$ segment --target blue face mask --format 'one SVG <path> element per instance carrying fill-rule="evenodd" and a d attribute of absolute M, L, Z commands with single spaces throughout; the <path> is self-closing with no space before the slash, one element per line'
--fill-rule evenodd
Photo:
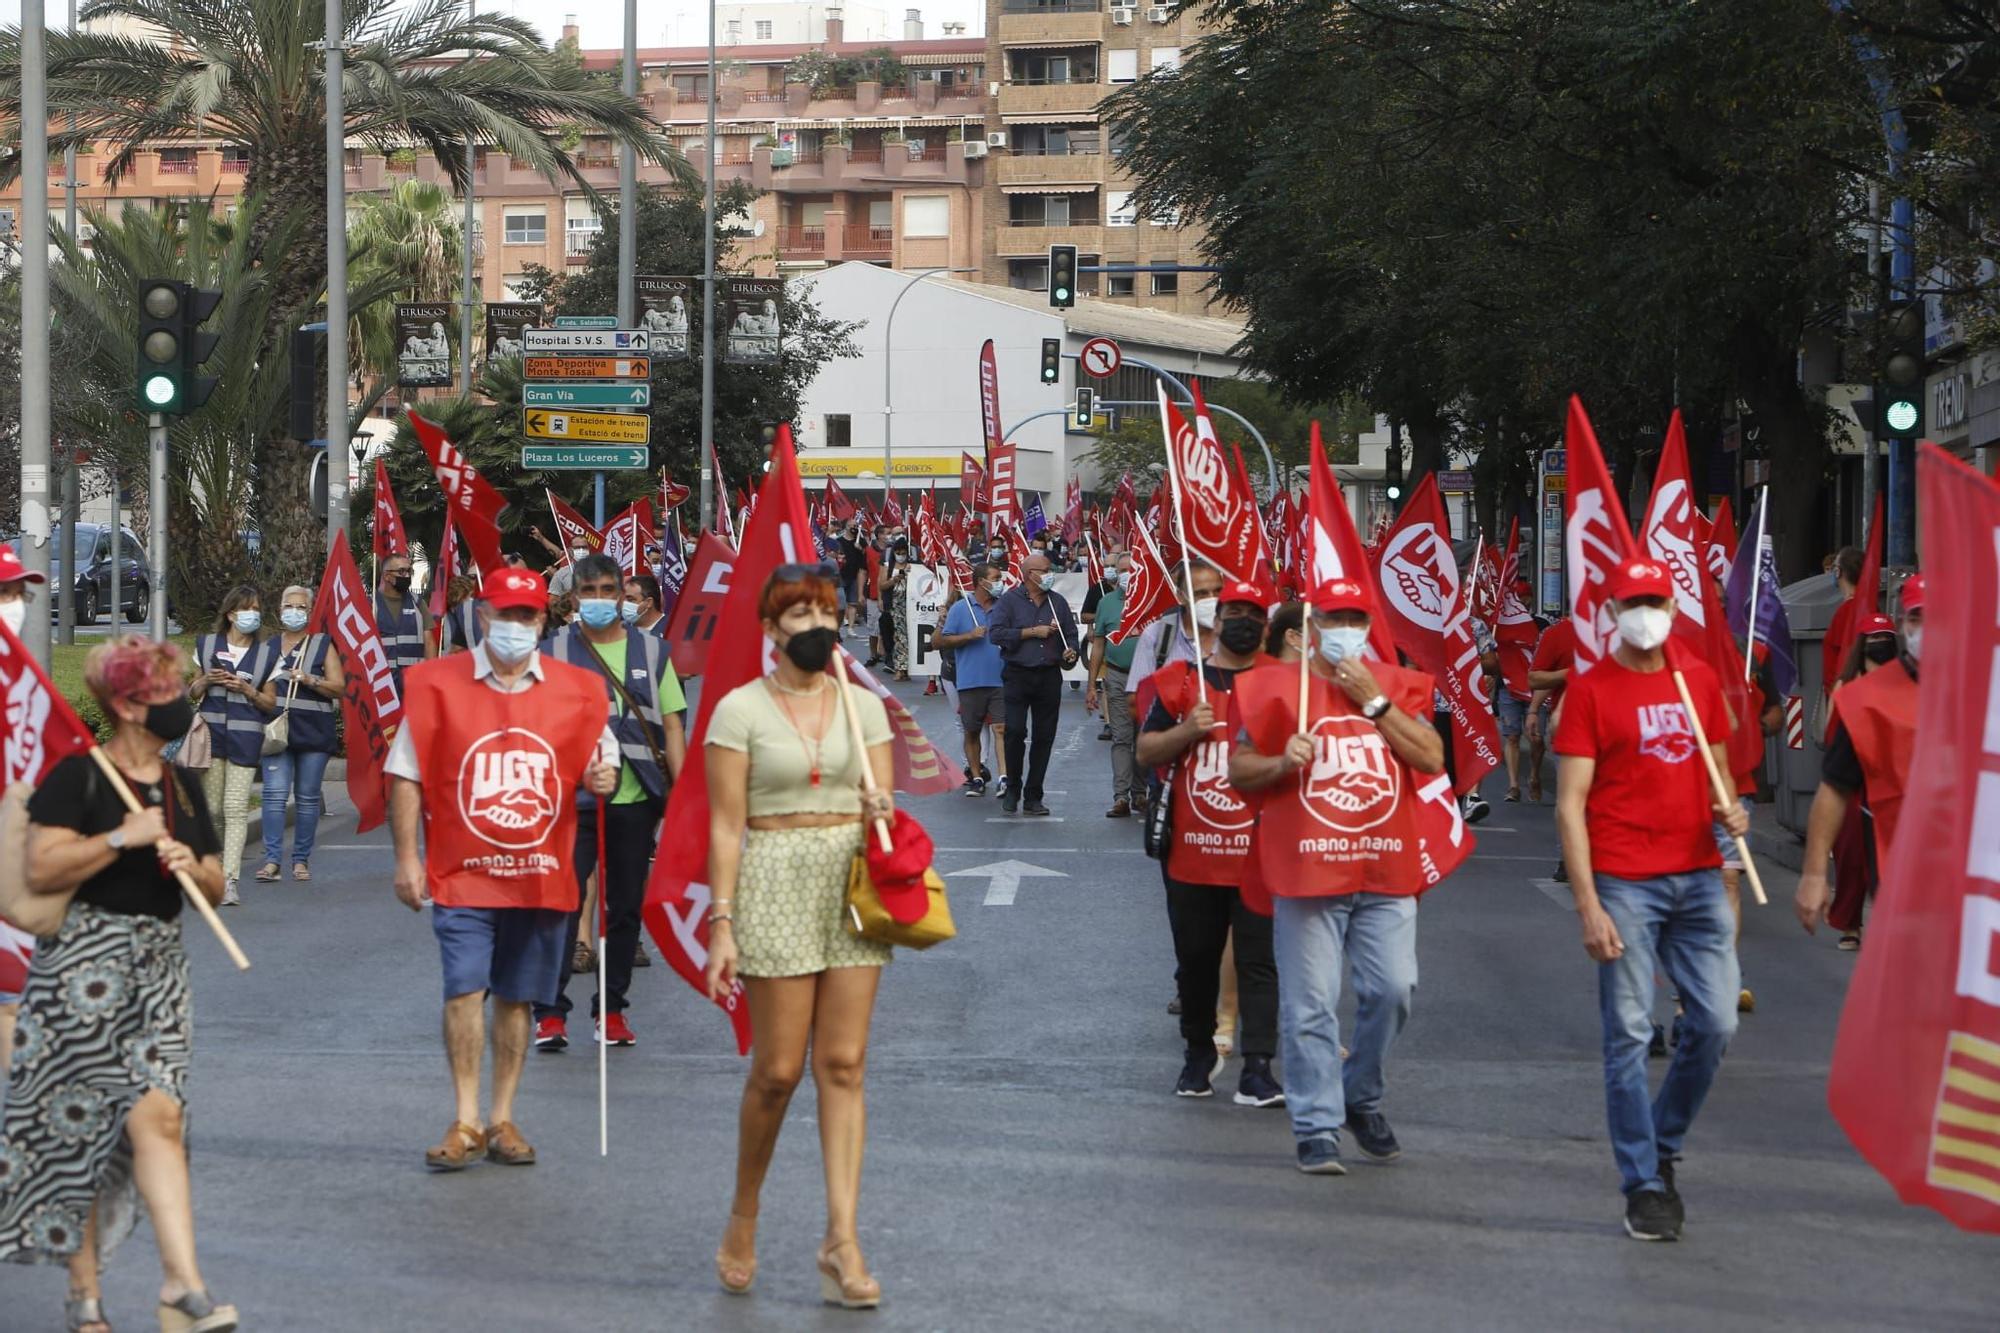
<path fill-rule="evenodd" d="M 303 629 L 308 622 L 309 614 L 307 610 L 302 608 L 286 607 L 281 610 L 281 622 L 285 629 L 292 631 Z"/>
<path fill-rule="evenodd" d="M 609 627 L 619 616 L 618 601 L 608 598 L 582 598 L 578 605 L 578 616 L 587 627 L 597 629 Z"/>
<path fill-rule="evenodd" d="M 639 604 L 633 601 L 626 600 L 619 603 L 619 615 L 623 622 L 628 625 L 635 624 L 639 614 Z"/>
<path fill-rule="evenodd" d="M 1317 632 L 1321 654 L 1327 661 L 1336 663 L 1348 658 L 1360 658 L 1368 641 L 1368 629 L 1364 627 L 1343 627 L 1319 628 Z"/>
<path fill-rule="evenodd" d="M 490 656 L 499 663 L 511 665 L 524 661 L 534 649 L 538 640 L 535 626 L 494 618 L 487 628 L 484 644 Z"/>
<path fill-rule="evenodd" d="M 261 628 L 261 612 L 253 610 L 246 610 L 235 613 L 233 620 L 234 627 L 238 632 L 247 635 L 254 634 Z"/>

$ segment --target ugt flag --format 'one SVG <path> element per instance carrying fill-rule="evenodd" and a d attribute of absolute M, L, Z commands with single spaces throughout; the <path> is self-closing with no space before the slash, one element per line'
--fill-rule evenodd
<path fill-rule="evenodd" d="M 1758 643 L 1766 646 L 1775 690 L 1781 697 L 1794 693 L 1798 675 L 1789 623 L 1780 592 L 1772 537 L 1768 530 L 1768 487 L 1764 488 L 1747 530 L 1755 545 L 1746 545 L 1733 563 L 1726 591 L 1726 613 L 1731 632 L 1747 645 L 1746 652 L 1753 654 Z M 1756 602 L 1753 622 L 1750 602 Z"/>

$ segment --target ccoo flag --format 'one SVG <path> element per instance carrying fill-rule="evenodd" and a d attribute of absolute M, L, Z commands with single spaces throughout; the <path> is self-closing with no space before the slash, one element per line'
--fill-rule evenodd
<path fill-rule="evenodd" d="M 1768 486 L 1760 496 L 1757 511 L 1746 530 L 1753 539 L 1741 549 L 1732 567 L 1726 591 L 1726 613 L 1731 630 L 1753 653 L 1758 644 L 1766 647 L 1774 687 L 1780 696 L 1794 693 L 1798 678 L 1791 631 L 1780 590 L 1772 537 L 1768 528 Z M 1751 601 L 1755 601 L 1755 625 L 1751 624 Z"/>

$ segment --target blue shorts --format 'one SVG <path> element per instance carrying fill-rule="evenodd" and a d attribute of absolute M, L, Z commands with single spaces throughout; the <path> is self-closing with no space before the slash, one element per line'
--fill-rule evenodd
<path fill-rule="evenodd" d="M 1737 849 L 1735 842 L 1727 833 L 1718 819 L 1712 822 L 1712 832 L 1719 852 L 1723 859 L 1723 869 L 1743 870 L 1743 860 Z M 1746 815 L 1753 813 L 1750 798 L 1739 796 L 1739 801 Z"/>
<path fill-rule="evenodd" d="M 1506 738 L 1517 738 L 1522 735 L 1527 713 L 1528 701 L 1516 698 L 1503 687 L 1499 692 L 1496 709 L 1500 734 Z"/>
<path fill-rule="evenodd" d="M 440 946 L 445 1000 L 488 990 L 503 1001 L 552 1003 L 568 961 L 565 948 L 569 913 L 559 910 L 515 908 L 457 908 L 432 905 L 433 927 Z"/>

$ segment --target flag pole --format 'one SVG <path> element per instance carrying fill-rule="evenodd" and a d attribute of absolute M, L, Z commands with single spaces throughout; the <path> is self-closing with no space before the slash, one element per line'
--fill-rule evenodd
<path fill-rule="evenodd" d="M 1757 636 L 1757 611 L 1763 571 L 1763 544 L 1768 507 L 1768 483 L 1762 488 L 1758 508 L 1758 520 L 1755 540 L 1752 547 L 1753 565 L 1748 621 L 1746 626 L 1745 685 L 1749 684 L 1753 675 L 1754 649 Z"/>
<path fill-rule="evenodd" d="M 240 970 L 249 970 L 250 963 L 231 933 L 223 923 L 212 905 L 186 871 L 175 871 L 175 878 L 186 896 L 215 934 L 227 954 Z M 87 751 L 130 813 L 142 813 L 145 808 L 133 792 L 122 773 L 98 745 L 92 745 Z"/>
<path fill-rule="evenodd" d="M 608 973 L 606 941 L 606 901 L 608 894 L 608 874 L 606 864 L 606 805 L 610 796 L 597 796 L 596 812 L 597 874 L 599 883 L 597 919 L 598 1021 L 598 1079 L 600 1134 L 600 1157 L 608 1156 L 608 1034 L 606 1027 L 610 1013 L 608 1006 Z"/>
<path fill-rule="evenodd" d="M 1676 666 L 1671 673 L 1685 713 L 1695 736 L 1696 746 L 1702 757 L 1716 803 L 1727 806 L 1730 798 L 1681 671 Z M 1737 834 L 1733 839 L 1758 906 L 1767 905 L 1768 899 L 1745 838 Z"/>
<path fill-rule="evenodd" d="M 1189 600 L 1188 615 L 1192 626 L 1195 657 L 1192 674 L 1197 687 L 1198 702 L 1206 703 L 1205 674 L 1202 668 L 1200 640 L 1201 628 L 1194 617 L 1191 555 L 1182 522 L 1183 502 L 1169 417 L 1169 401 L 1163 384 L 1155 381 L 1161 409 L 1161 418 L 1175 529 L 1182 559 L 1185 591 Z"/>

